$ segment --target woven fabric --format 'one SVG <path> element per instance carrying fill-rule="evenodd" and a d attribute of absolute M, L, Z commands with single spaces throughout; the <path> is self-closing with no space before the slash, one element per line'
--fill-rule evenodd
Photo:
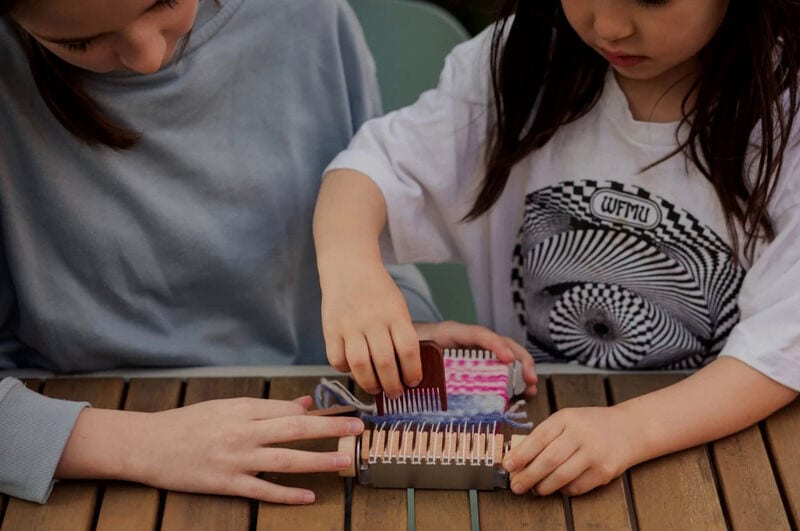
<path fill-rule="evenodd" d="M 509 409 L 509 391 L 510 365 L 500 362 L 490 351 L 459 349 L 444 349 L 443 357 L 448 410 L 444 411 L 406 412 L 377 415 L 374 408 L 359 402 L 345 390 L 337 389 L 330 385 L 322 386 L 317 391 L 317 402 L 320 408 L 331 406 L 330 393 L 338 404 L 357 405 L 363 419 L 376 425 L 404 423 L 415 425 L 425 424 L 430 425 L 450 424 L 469 425 L 492 425 L 496 423 L 503 423 L 518 427 L 530 427 L 524 412 Z"/>

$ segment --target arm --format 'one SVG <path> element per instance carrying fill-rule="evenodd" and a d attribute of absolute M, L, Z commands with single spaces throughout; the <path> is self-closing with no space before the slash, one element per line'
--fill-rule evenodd
<path fill-rule="evenodd" d="M 484 327 L 464 325 L 452 322 L 412 324 L 404 299 L 383 265 L 378 240 L 386 222 L 386 205 L 381 191 L 369 177 L 356 171 L 338 170 L 329 173 L 324 180 L 315 211 L 314 232 L 323 298 L 322 314 L 328 357 L 332 365 L 341 371 L 352 371 L 354 378 L 367 391 L 376 392 L 383 388 L 391 395 L 401 392 L 400 378 L 395 361 L 395 349 L 404 381 L 414 386 L 421 378 L 418 341 L 420 337 L 434 340 L 444 347 L 478 345 L 496 352 L 501 359 L 509 362 L 516 358 L 523 361 L 530 394 L 536 393 L 536 376 L 532 359 L 525 349 L 509 338 L 499 336 Z"/>
<path fill-rule="evenodd" d="M 280 486 L 256 477 L 259 472 L 295 473 L 321 471 L 337 471 L 348 467 L 353 457 L 335 452 L 319 453 L 270 447 L 274 445 L 296 440 L 353 435 L 363 431 L 362 421 L 352 418 L 329 418 L 305 415 L 311 397 L 304 397 L 293 402 L 244 398 L 208 401 L 185 407 L 156 413 L 146 413 L 86 408 L 80 415 L 65 447 L 56 471 L 57 478 L 88 478 L 129 480 L 171 490 L 242 496 L 269 502 L 301 504 L 314 502 L 314 493 L 310 490 Z"/>
<path fill-rule="evenodd" d="M 405 381 L 413 385 L 421 379 L 418 341 L 404 299 L 383 264 L 379 244 L 379 237 L 386 223 L 386 204 L 379 188 L 368 176 L 355 171 L 337 170 L 325 176 L 318 199 L 314 217 L 314 234 L 323 299 L 322 316 L 329 362 L 340 371 L 352 371 L 355 380 L 368 392 L 376 393 L 382 388 L 392 395 L 400 394 L 401 386 L 394 355 L 396 349 Z M 378 374 L 373 371 L 373 362 Z"/>
<path fill-rule="evenodd" d="M 0 380 L 0 492 L 42 504 L 47 500 L 55 478 L 113 479 L 134 481 L 172 490 L 243 496 L 266 501 L 297 504 L 314 502 L 313 491 L 277 485 L 255 477 L 258 472 L 284 472 L 337 471 L 349 466 L 352 457 L 334 452 L 319 453 L 270 447 L 275 444 L 304 439 L 345 436 L 360 433 L 364 425 L 357 419 L 305 416 L 310 396 L 291 402 L 254 399 L 215 400 L 157 413 L 146 413 L 86 408 L 87 404 L 51 399 L 28 390 L 17 379 Z"/>
<path fill-rule="evenodd" d="M 568 495 L 577 495 L 607 483 L 633 465 L 663 455 L 711 441 L 739 431 L 761 420 L 793 400 L 799 394 L 734 358 L 721 357 L 693 375 L 669 387 L 609 407 L 565 409 L 556 413 L 543 422 L 518 446 L 507 455 L 504 465 L 512 474 L 511 487 L 514 492 L 521 493 L 532 488 L 542 496 L 560 489 Z"/>

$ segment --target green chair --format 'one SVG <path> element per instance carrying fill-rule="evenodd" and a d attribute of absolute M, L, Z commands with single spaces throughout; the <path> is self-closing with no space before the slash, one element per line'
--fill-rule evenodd
<path fill-rule="evenodd" d="M 390 111 L 413 103 L 422 92 L 436 86 L 446 56 L 454 46 L 468 39 L 469 35 L 457 20 L 445 10 L 432 4 L 413 0 L 349 0 L 363 28 L 367 42 L 375 59 L 378 79 L 385 111 Z M 434 299 L 444 318 L 469 323 L 476 323 L 475 308 L 464 267 L 459 264 L 420 264 L 420 269 L 429 283 Z"/>

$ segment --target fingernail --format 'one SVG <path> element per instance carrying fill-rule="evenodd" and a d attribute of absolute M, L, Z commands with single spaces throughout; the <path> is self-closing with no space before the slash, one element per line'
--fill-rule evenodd
<path fill-rule="evenodd" d="M 512 459 L 508 458 L 506 458 L 503 462 L 503 467 L 508 471 L 512 471 L 514 466 L 514 463 Z"/>
<path fill-rule="evenodd" d="M 511 485 L 511 490 L 516 494 L 520 494 L 521 492 L 521 485 L 517 482 L 512 482 Z"/>
<path fill-rule="evenodd" d="M 408 382 L 408 386 L 411 387 L 415 387 L 419 385 L 420 384 L 420 380 L 414 380 L 410 382 Z"/>
<path fill-rule="evenodd" d="M 351 457 L 343 454 L 339 454 L 335 456 L 334 461 L 335 466 L 341 468 L 349 466 L 351 462 Z"/>
<path fill-rule="evenodd" d="M 315 501 L 315 494 L 312 492 L 307 492 L 302 495 L 302 502 L 307 504 L 312 503 Z"/>
<path fill-rule="evenodd" d="M 348 421 L 347 428 L 349 433 L 357 434 L 363 432 L 363 423 L 359 420 L 356 419 Z"/>

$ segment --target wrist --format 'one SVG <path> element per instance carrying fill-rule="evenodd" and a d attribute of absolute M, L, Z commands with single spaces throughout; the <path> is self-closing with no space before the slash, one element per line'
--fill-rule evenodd
<path fill-rule="evenodd" d="M 659 455 L 659 444 L 663 437 L 657 419 L 651 414 L 639 407 L 635 398 L 610 407 L 617 411 L 621 417 L 623 423 L 627 428 L 627 439 L 629 443 L 628 461 L 625 465 L 626 469 L 653 458 Z"/>
<path fill-rule="evenodd" d="M 376 240 L 372 242 L 360 241 L 345 242 L 340 245 L 328 246 L 326 250 L 317 249 L 317 260 L 321 284 L 325 284 L 329 275 L 334 282 L 338 282 L 344 273 L 366 267 L 371 268 L 377 266 L 384 267 L 379 245 Z"/>
<path fill-rule="evenodd" d="M 87 408 L 81 412 L 63 452 L 56 471 L 56 478 L 108 479 L 138 481 L 143 475 L 143 460 L 139 457 L 144 453 L 143 436 L 147 431 L 144 422 L 149 414 L 145 413 Z"/>

